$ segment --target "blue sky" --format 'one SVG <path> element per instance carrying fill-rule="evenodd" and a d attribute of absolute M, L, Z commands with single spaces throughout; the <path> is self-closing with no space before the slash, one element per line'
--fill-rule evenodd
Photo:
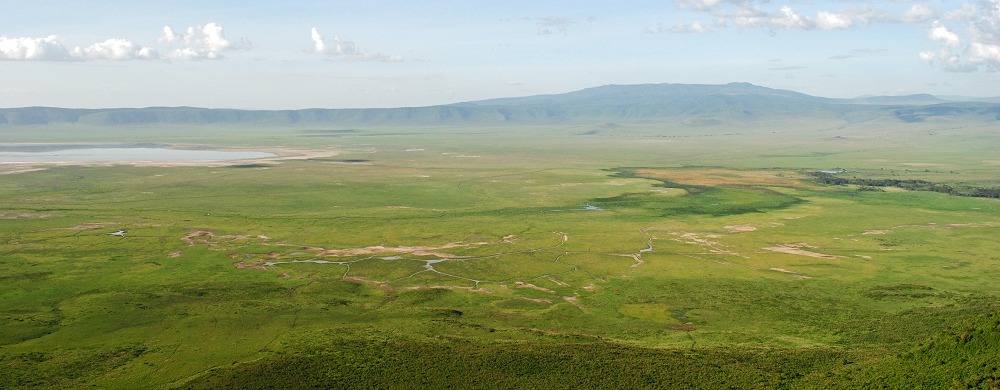
<path fill-rule="evenodd" d="M 1000 0 L 951 1 L 685 0 L 599 2 L 581 1 L 214 1 L 135 2 L 131 1 L 0 1 L 5 16 L 0 17 L 0 107 L 43 106 L 96 108 L 101 107 L 185 106 L 268 109 L 421 106 L 490 98 L 564 92 L 606 84 L 746 82 L 829 97 L 926 93 L 941 95 L 1000 96 Z"/>

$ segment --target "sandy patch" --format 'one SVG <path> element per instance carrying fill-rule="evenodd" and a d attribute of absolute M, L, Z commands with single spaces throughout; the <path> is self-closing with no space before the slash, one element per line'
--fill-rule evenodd
<path fill-rule="evenodd" d="M 264 265 L 264 261 L 258 260 L 253 262 L 249 263 L 242 261 L 234 263 L 234 266 L 239 269 L 251 269 L 262 270 L 266 271 L 268 269 Z"/>
<path fill-rule="evenodd" d="M 804 247 L 815 248 L 806 244 L 784 244 L 784 245 L 773 247 L 766 247 L 761 249 L 776 252 L 796 255 L 826 259 L 837 259 L 838 256 L 819 253 L 803 249 Z"/>
<path fill-rule="evenodd" d="M 383 290 L 392 291 L 405 291 L 428 290 L 436 289 L 441 290 L 456 290 L 487 294 L 492 294 L 493 290 L 459 286 L 415 286 L 395 287 L 391 286 L 387 283 L 356 276 L 345 276 L 341 279 L 344 281 L 361 284 L 366 284 Z"/>
<path fill-rule="evenodd" d="M 887 234 L 893 232 L 890 230 L 867 230 L 861 234 L 868 235 L 880 235 Z"/>
<path fill-rule="evenodd" d="M 589 313 L 589 311 L 580 304 L 577 296 L 562 296 L 562 299 L 568 303 L 576 307 L 585 313 Z"/>
<path fill-rule="evenodd" d="M 179 251 L 174 251 L 176 252 L 171 252 L 168 254 L 167 255 L 168 258 L 177 258 L 183 256 L 183 252 Z"/>
<path fill-rule="evenodd" d="M 521 299 L 534 302 L 549 304 L 552 304 L 552 301 L 548 299 L 533 298 L 523 297 Z"/>
<path fill-rule="evenodd" d="M 379 245 L 360 248 L 323 250 L 318 254 L 319 256 L 334 257 L 343 257 L 382 254 L 408 254 L 416 256 L 432 256 L 445 259 L 460 258 L 464 257 L 442 252 L 440 250 L 473 247 L 489 244 L 484 242 L 470 243 L 453 242 L 438 246 L 409 246 L 387 247 Z"/>
<path fill-rule="evenodd" d="M 592 284 L 582 287 L 586 292 L 587 291 L 591 292 L 596 291 L 597 287 L 593 284 Z"/>
<path fill-rule="evenodd" d="M 812 277 L 785 269 L 783 268 L 769 268 L 769 270 L 778 272 L 787 273 L 792 275 L 797 279 L 803 280 L 806 279 L 812 279 Z"/>
<path fill-rule="evenodd" d="M 629 257 L 632 258 L 634 262 L 630 267 L 631 268 L 636 268 L 645 263 L 643 259 L 642 261 L 641 254 L 619 254 L 615 256 Z"/>
<path fill-rule="evenodd" d="M 409 291 L 420 290 L 454 290 L 486 294 L 491 294 L 495 292 L 488 289 L 471 287 L 457 286 L 411 286 L 394 288 L 384 284 L 380 284 L 379 287 L 390 290 L 405 290 Z"/>
<path fill-rule="evenodd" d="M 48 218 L 52 216 L 52 214 L 40 213 L 0 213 L 0 219 L 35 219 Z"/>
<path fill-rule="evenodd" d="M 68 228 L 70 230 L 93 230 L 104 229 L 118 225 L 114 223 L 101 222 L 96 223 L 86 223 L 78 225 Z"/>
<path fill-rule="evenodd" d="M 525 288 L 532 289 L 549 293 L 554 294 L 555 294 L 555 291 L 529 283 L 521 282 L 520 283 L 519 281 L 514 283 L 517 288 Z"/>
<path fill-rule="evenodd" d="M 180 239 L 189 245 L 187 246 L 194 246 L 195 244 L 194 239 L 200 237 L 207 237 L 215 240 L 215 236 L 212 232 L 206 231 L 192 231 L 185 235 L 185 236 Z"/>
<path fill-rule="evenodd" d="M 857 257 L 868 260 L 872 259 L 872 257 L 871 256 L 863 255 L 856 255 L 856 257 Z"/>
<path fill-rule="evenodd" d="M 719 245 L 719 243 L 705 239 L 701 238 L 697 233 L 675 233 L 671 232 L 670 234 L 675 235 L 679 235 L 683 242 L 690 244 L 705 246 L 712 246 Z"/>
<path fill-rule="evenodd" d="M 571 285 L 567 283 L 554 278 L 550 276 L 547 276 L 546 279 L 553 283 L 562 287 L 571 287 Z"/>
<path fill-rule="evenodd" d="M 502 239 L 504 243 L 508 243 L 512 244 L 517 242 L 517 236 L 515 235 L 507 235 L 502 238 Z"/>
<path fill-rule="evenodd" d="M 46 169 L 42 168 L 33 166 L 27 166 L 20 164 L 0 164 L 0 175 L 25 173 L 39 171 Z"/>
<path fill-rule="evenodd" d="M 723 227 L 726 231 L 731 232 L 747 232 L 759 230 L 757 228 L 751 225 L 731 225 L 729 226 L 725 226 Z"/>

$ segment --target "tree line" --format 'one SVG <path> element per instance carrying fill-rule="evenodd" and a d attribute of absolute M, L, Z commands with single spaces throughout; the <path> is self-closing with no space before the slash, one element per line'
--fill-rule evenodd
<path fill-rule="evenodd" d="M 813 175 L 820 183 L 832 185 L 858 185 L 860 190 L 871 191 L 887 187 L 896 187 L 916 191 L 930 191 L 959 196 L 990 198 L 1000 198 L 1000 188 L 994 187 L 956 186 L 940 183 L 936 183 L 924 180 L 902 179 L 893 179 L 851 178 L 841 177 L 831 173 L 821 172 L 814 172 Z"/>

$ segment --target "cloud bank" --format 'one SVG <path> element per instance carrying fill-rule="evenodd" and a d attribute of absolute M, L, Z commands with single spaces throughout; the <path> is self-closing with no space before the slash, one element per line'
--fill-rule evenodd
<path fill-rule="evenodd" d="M 335 36 L 331 39 L 326 39 L 319 33 L 317 27 L 311 28 L 311 39 L 313 46 L 311 53 L 326 55 L 342 60 L 384 62 L 403 62 L 402 56 L 392 56 L 379 53 L 372 53 L 359 49 L 355 42 Z"/>
<path fill-rule="evenodd" d="M 0 60 L 29 61 L 73 61 L 106 60 L 119 61 L 139 59 L 158 59 L 158 53 L 153 49 L 141 46 L 125 39 L 111 39 L 85 47 L 68 48 L 60 37 L 51 35 L 43 38 L 20 37 L 10 38 L 0 35 Z"/>
<path fill-rule="evenodd" d="M 249 49 L 253 47 L 247 39 L 234 43 L 225 37 L 222 26 L 216 23 L 209 23 L 203 26 L 188 27 L 183 34 L 178 34 L 169 26 L 164 26 L 162 36 L 159 40 L 160 43 L 168 45 L 174 48 L 168 53 L 168 58 L 178 60 L 195 60 L 218 59 L 224 58 L 222 53 L 228 51 Z"/>
<path fill-rule="evenodd" d="M 245 39 L 238 42 L 232 42 L 225 37 L 222 26 L 216 23 L 210 23 L 203 26 L 188 27 L 183 34 L 176 34 L 170 26 L 163 27 L 163 35 L 157 42 L 166 46 L 166 55 L 161 55 L 159 50 L 138 44 L 126 39 L 111 39 L 85 46 L 68 46 L 61 37 L 54 35 L 41 38 L 0 36 L 0 60 L 19 61 L 95 61 L 99 60 L 114 61 L 145 60 L 163 59 L 168 60 L 207 60 L 224 58 L 222 52 L 237 50 L 247 50 L 253 46 Z"/>
<path fill-rule="evenodd" d="M 939 20 L 934 21 L 928 29 L 927 36 L 930 41 L 938 45 L 937 49 L 918 53 L 918 57 L 930 64 L 953 72 L 970 72 L 980 70 L 992 72 L 1000 72 L 1000 0 L 981 0 L 966 3 L 960 8 L 945 14 L 946 23 Z"/>
<path fill-rule="evenodd" d="M 718 29 L 733 26 L 742 29 L 752 29 L 761 28 L 773 30 L 842 30 L 879 22 L 902 23 L 917 23 L 934 18 L 939 13 L 930 7 L 920 4 L 913 5 L 904 13 L 898 16 L 893 16 L 870 5 L 849 7 L 838 10 L 819 10 L 810 14 L 800 12 L 787 5 L 768 8 L 769 1 L 760 0 L 674 0 L 679 7 L 709 15 L 715 20 L 711 25 Z M 686 24 L 679 24 L 671 28 L 648 29 L 644 32 L 657 32 L 688 33 L 693 32 L 706 33 L 712 30 L 700 21 Z"/>
<path fill-rule="evenodd" d="M 716 30 L 733 27 L 741 29 L 768 29 L 774 33 L 784 30 L 820 31 L 843 30 L 880 23 L 913 24 L 917 25 L 927 23 L 926 38 L 938 47 L 917 53 L 918 58 L 932 65 L 949 71 L 968 72 L 983 70 L 991 72 L 1000 72 L 1000 0 L 965 0 L 953 10 L 939 10 L 925 4 L 914 4 L 900 9 L 901 2 L 895 1 L 861 5 L 857 2 L 843 1 L 848 7 L 837 10 L 820 9 L 813 12 L 801 12 L 788 5 L 773 4 L 767 0 L 673 0 L 681 8 L 712 17 L 712 23 L 695 22 L 678 24 L 668 28 L 663 26 L 643 29 L 643 33 L 711 33 Z M 816 7 L 810 3 L 798 3 L 800 7 Z"/>

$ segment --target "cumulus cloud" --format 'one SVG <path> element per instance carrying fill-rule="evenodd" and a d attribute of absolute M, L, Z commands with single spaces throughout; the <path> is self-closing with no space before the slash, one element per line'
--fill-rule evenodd
<path fill-rule="evenodd" d="M 902 16 L 901 21 L 908 23 L 922 22 L 933 18 L 937 15 L 937 11 L 927 6 L 920 4 L 915 4 Z"/>
<path fill-rule="evenodd" d="M 392 56 L 379 53 L 373 53 L 362 50 L 352 41 L 335 36 L 331 39 L 327 39 L 320 35 L 317 28 L 313 27 L 311 30 L 311 40 L 313 44 L 312 53 L 327 55 L 340 59 L 358 61 L 393 62 L 402 62 L 403 58 L 399 56 Z"/>
<path fill-rule="evenodd" d="M 824 30 L 843 29 L 852 27 L 854 23 L 853 20 L 840 14 L 822 11 L 817 13 L 816 23 L 819 28 Z"/>
<path fill-rule="evenodd" d="M 878 22 L 893 23 L 916 23 L 928 20 L 938 15 L 937 11 L 925 5 L 920 4 L 914 5 L 904 12 L 897 11 L 895 15 L 886 12 L 869 5 L 832 10 L 828 9 L 815 9 L 815 4 L 799 4 L 810 9 L 807 13 L 787 5 L 772 5 L 768 0 L 673 0 L 679 7 L 704 13 L 714 18 L 716 27 L 733 26 L 742 29 L 764 28 L 774 30 L 838 30 L 873 24 Z M 647 33 L 655 29 L 645 29 Z"/>
<path fill-rule="evenodd" d="M 139 59 L 154 59 L 159 58 L 158 52 L 152 49 L 138 45 L 130 41 L 122 39 L 108 39 L 106 41 L 94 44 L 85 48 L 76 47 L 70 54 L 75 58 L 89 60 L 108 60 L 121 61 Z"/>
<path fill-rule="evenodd" d="M 9 38 L 5 36 L 0 36 L 0 59 L 5 60 L 25 60 L 48 61 L 64 61 L 73 59 L 59 37 L 51 34 L 50 36 L 42 38 L 21 37 Z"/>
<path fill-rule="evenodd" d="M 69 49 L 58 36 L 53 35 L 43 38 L 32 38 L 28 37 L 10 38 L 0 35 L 0 60 L 47 61 L 72 61 L 111 60 L 118 61 L 140 59 L 153 59 L 158 58 L 158 53 L 153 49 L 141 46 L 125 39 L 110 39 L 85 47 L 76 47 Z"/>
<path fill-rule="evenodd" d="M 167 54 L 162 56 L 158 50 L 138 44 L 126 39 L 111 39 L 85 46 L 68 46 L 60 37 L 53 35 L 42 38 L 23 37 L 15 38 L 0 36 L 0 60 L 49 61 L 89 61 L 100 60 L 117 61 L 162 59 L 183 60 L 222 59 L 222 52 L 233 50 L 250 49 L 252 45 L 245 39 L 234 43 L 224 36 L 222 26 L 216 23 L 210 23 L 204 26 L 190 27 L 182 34 L 178 34 L 168 26 L 163 28 L 163 35 L 157 42 L 167 46 Z"/>
<path fill-rule="evenodd" d="M 942 45 L 950 47 L 957 47 L 961 45 L 961 40 L 958 35 L 951 31 L 945 26 L 938 21 L 935 21 L 930 30 L 929 37 L 934 41 Z"/>
<path fill-rule="evenodd" d="M 770 20 L 770 25 L 790 29 L 805 29 L 810 28 L 813 23 L 797 13 L 787 6 L 782 6 L 777 13 L 772 16 Z"/>
<path fill-rule="evenodd" d="M 203 26 L 192 26 L 187 28 L 183 34 L 178 34 L 169 26 L 165 26 L 159 42 L 163 44 L 171 46 L 172 50 L 166 56 L 171 59 L 182 60 L 199 60 L 224 58 L 222 53 L 234 50 L 251 49 L 252 45 L 246 38 L 238 42 L 231 41 L 225 37 L 223 27 L 216 23 L 209 23 Z"/>
<path fill-rule="evenodd" d="M 928 30 L 928 39 L 938 45 L 938 49 L 917 53 L 920 59 L 949 71 L 968 72 L 982 70 L 993 72 L 1000 72 L 1000 0 L 979 0 L 966 3 L 961 7 L 945 14 L 948 24 L 939 20 L 933 21 Z"/>
<path fill-rule="evenodd" d="M 702 11 L 713 9 L 721 4 L 726 3 L 727 1 L 723 0 L 675 0 L 676 3 L 683 8 Z M 727 2 L 735 3 L 732 0 Z"/>

